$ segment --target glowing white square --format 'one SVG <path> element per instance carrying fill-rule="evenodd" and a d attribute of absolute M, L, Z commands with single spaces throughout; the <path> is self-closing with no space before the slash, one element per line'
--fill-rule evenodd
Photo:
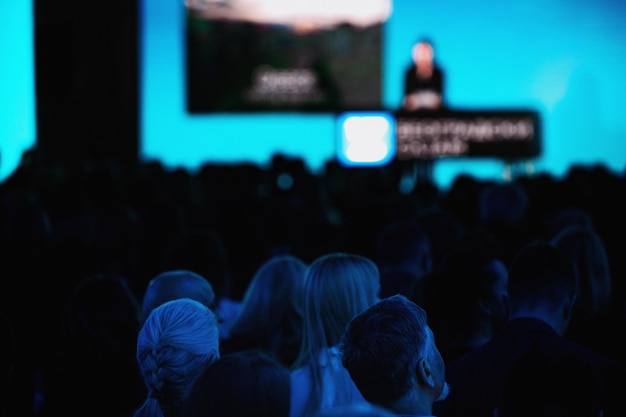
<path fill-rule="evenodd" d="M 347 112 L 339 116 L 337 125 L 339 138 L 337 150 L 337 157 L 340 163 L 347 166 L 382 166 L 387 164 L 395 154 L 395 119 L 389 112 Z"/>

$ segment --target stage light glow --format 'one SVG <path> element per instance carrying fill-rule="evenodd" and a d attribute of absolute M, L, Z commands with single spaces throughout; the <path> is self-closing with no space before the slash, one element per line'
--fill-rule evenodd
<path fill-rule="evenodd" d="M 395 154 L 395 118 L 389 112 L 346 112 L 337 117 L 338 140 L 337 147 L 337 159 L 343 166 L 383 166 L 389 163 Z"/>

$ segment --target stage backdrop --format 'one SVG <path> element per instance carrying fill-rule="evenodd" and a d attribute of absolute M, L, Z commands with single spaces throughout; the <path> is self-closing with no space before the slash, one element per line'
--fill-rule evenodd
<path fill-rule="evenodd" d="M 446 72 L 445 98 L 450 107 L 462 110 L 529 108 L 538 111 L 541 115 L 543 148 L 541 157 L 534 161 L 535 170 L 561 175 L 573 164 L 603 164 L 622 173 L 626 164 L 626 46 L 626 3 L 620 0 L 515 0 L 503 3 L 493 0 L 450 0 L 441 5 L 421 0 L 394 0 L 391 14 L 382 31 L 381 99 L 383 106 L 393 109 L 399 106 L 402 90 L 402 72 L 409 63 L 411 46 L 420 36 L 427 36 L 435 42 L 436 59 Z M 182 0 L 139 0 L 141 9 L 138 29 L 140 33 L 140 151 L 142 159 L 163 161 L 167 166 L 194 169 L 207 162 L 226 163 L 244 161 L 265 164 L 277 152 L 304 157 L 312 170 L 320 170 L 324 162 L 335 157 L 335 117 L 328 113 L 306 114 L 192 114 L 187 111 L 185 87 L 185 6 Z M 26 2 L 0 2 L 0 54 L 3 64 L 0 68 L 0 175 L 2 179 L 14 169 L 23 151 L 35 143 L 36 135 L 33 58 L 32 3 Z M 478 177 L 500 177 L 504 164 L 492 159 L 444 159 L 436 162 L 434 174 L 438 183 L 445 187 L 458 173 L 467 172 Z"/>
<path fill-rule="evenodd" d="M 517 0 L 506 2 L 491 0 L 453 0 L 438 4 L 421 0 L 394 0 L 392 13 L 383 30 L 382 59 L 382 105 L 393 110 L 401 101 L 403 71 L 410 61 L 410 46 L 423 35 L 434 40 L 437 60 L 446 73 L 445 97 L 449 107 L 468 110 L 529 108 L 541 113 L 543 152 L 534 164 L 536 170 L 561 175 L 574 163 L 592 164 L 600 162 L 621 173 L 626 165 L 626 50 L 626 3 L 620 0 Z M 250 161 L 264 165 L 275 151 L 304 157 L 312 170 L 318 170 L 335 155 L 334 118 L 332 114 L 260 114 L 248 115 L 226 114 L 198 115 L 187 113 L 185 89 L 185 8 L 182 2 L 170 0 L 143 0 L 142 39 L 142 154 L 144 158 L 161 160 L 170 166 L 184 166 L 193 169 L 206 162 Z M 437 162 L 434 170 L 435 180 L 445 188 L 458 173 L 468 172 L 479 177 L 500 177 L 504 163 L 490 159 L 445 159 Z"/>

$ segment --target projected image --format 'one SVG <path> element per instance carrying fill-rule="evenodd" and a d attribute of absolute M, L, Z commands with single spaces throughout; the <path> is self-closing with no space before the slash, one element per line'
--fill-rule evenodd
<path fill-rule="evenodd" d="M 187 0 L 186 5 L 186 80 L 187 110 L 192 113 L 271 111 L 337 111 L 347 109 L 376 109 L 381 107 L 382 95 L 382 28 L 391 13 L 391 0 L 364 0 L 355 8 L 354 3 L 347 0 Z"/>

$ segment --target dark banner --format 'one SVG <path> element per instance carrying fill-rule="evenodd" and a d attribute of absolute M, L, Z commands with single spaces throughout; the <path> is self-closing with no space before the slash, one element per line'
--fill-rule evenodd
<path fill-rule="evenodd" d="M 398 112 L 394 113 L 396 121 L 396 158 L 404 160 L 415 159 L 430 159 L 442 157 L 495 157 L 505 159 L 526 159 L 539 156 L 541 151 L 540 122 L 538 113 L 533 111 L 495 111 L 440 111 Z"/>

